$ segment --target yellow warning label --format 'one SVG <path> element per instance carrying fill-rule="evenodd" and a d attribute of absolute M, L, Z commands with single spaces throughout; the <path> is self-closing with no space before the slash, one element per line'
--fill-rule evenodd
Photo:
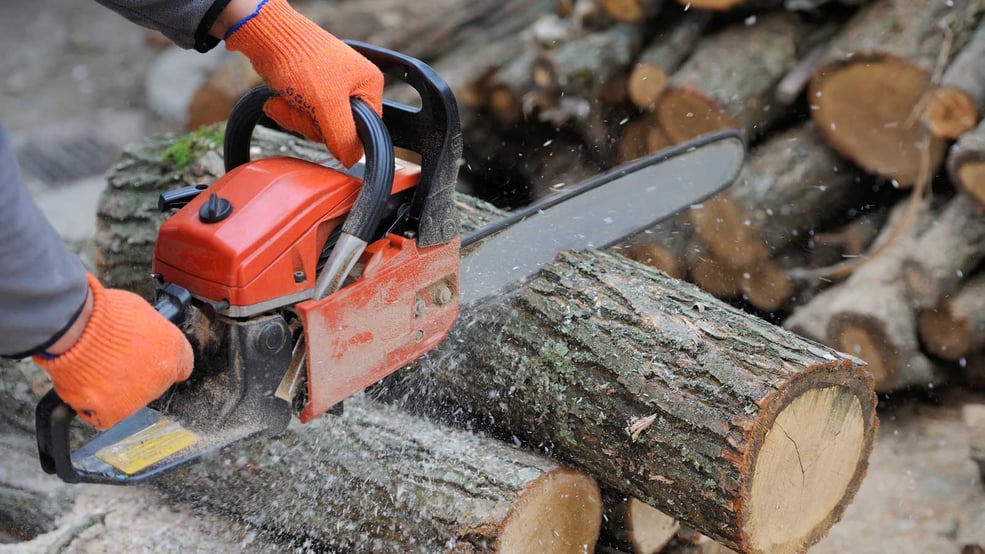
<path fill-rule="evenodd" d="M 166 419 L 161 419 L 148 427 L 118 442 L 97 451 L 96 457 L 129 475 L 132 475 L 192 445 L 201 439 L 199 435 L 182 427 L 179 423 Z"/>

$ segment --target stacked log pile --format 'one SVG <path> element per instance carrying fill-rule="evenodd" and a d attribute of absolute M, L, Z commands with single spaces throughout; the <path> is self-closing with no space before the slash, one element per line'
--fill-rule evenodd
<path fill-rule="evenodd" d="M 794 330 L 868 361 L 880 391 L 975 381 L 985 342 L 980 312 L 981 212 L 985 207 L 985 124 L 979 124 L 985 104 L 983 2 L 973 0 L 949 2 L 887 0 L 842 2 L 726 1 L 720 2 L 636 2 L 566 2 L 527 28 L 524 52 L 468 87 L 473 93 L 465 106 L 471 115 L 465 137 L 484 146 L 466 155 L 471 178 L 509 173 L 526 184 L 530 197 L 548 194 L 580 170 L 609 167 L 720 128 L 744 130 L 752 149 L 743 173 L 731 189 L 623 244 L 624 253 L 676 277 L 690 280 L 720 298 Z M 556 174 L 544 160 L 564 160 Z M 520 158 L 513 137 L 526 137 Z"/>

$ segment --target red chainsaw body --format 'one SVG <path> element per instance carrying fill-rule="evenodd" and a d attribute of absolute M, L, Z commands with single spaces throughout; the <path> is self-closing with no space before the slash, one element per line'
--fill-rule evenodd
<path fill-rule="evenodd" d="M 317 164 L 293 158 L 277 157 L 250 162 L 227 173 L 163 224 L 160 229 L 155 249 L 153 269 L 167 282 L 182 286 L 198 297 L 215 301 L 227 300 L 232 307 L 248 307 L 302 293 L 313 287 L 316 268 L 322 248 L 332 231 L 343 222 L 354 203 L 361 185 L 361 180 Z M 213 192 L 232 204 L 232 213 L 224 220 L 214 223 L 203 223 L 199 218 L 199 210 Z M 393 184 L 393 194 L 409 189 L 417 183 L 421 168 L 413 164 L 400 162 Z M 295 279 L 295 274 L 304 274 L 304 280 Z"/>
<path fill-rule="evenodd" d="M 306 350 L 308 401 L 300 415 L 302 422 L 309 422 L 348 397 L 416 359 L 441 342 L 458 316 L 459 240 L 420 249 L 415 239 L 391 234 L 368 245 L 344 287 L 317 301 L 309 300 L 318 262 L 329 235 L 345 220 L 359 192 L 361 180 L 320 165 L 292 158 L 270 158 L 247 163 L 226 174 L 162 225 L 155 250 L 154 269 L 164 281 L 186 288 L 195 297 L 213 302 L 228 301 L 231 308 L 262 314 L 257 308 L 268 306 L 295 311 L 303 324 Z M 227 218 L 215 223 L 201 222 L 198 212 L 212 192 L 231 203 L 232 211 Z M 421 167 L 400 160 L 397 165 L 392 195 L 416 186 Z"/>

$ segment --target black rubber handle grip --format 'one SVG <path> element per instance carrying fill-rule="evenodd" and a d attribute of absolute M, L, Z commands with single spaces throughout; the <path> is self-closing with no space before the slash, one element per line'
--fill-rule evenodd
<path fill-rule="evenodd" d="M 61 399 L 53 388 L 40 400 L 36 407 L 36 435 L 40 461 L 43 471 L 49 474 L 55 474 L 66 483 L 79 483 L 82 479 L 72 464 L 69 436 L 71 422 L 76 416 L 75 410 Z"/>
<path fill-rule="evenodd" d="M 382 120 L 367 103 L 355 98 L 350 99 L 357 132 L 365 152 L 365 168 L 362 187 L 355 203 L 341 230 L 368 243 L 372 240 L 391 192 L 395 171 L 393 145 L 389 132 Z M 272 126 L 264 114 L 263 106 L 274 94 L 264 85 L 260 85 L 242 97 L 234 107 L 227 124 L 224 142 L 224 158 L 227 172 L 250 161 L 250 144 L 255 126 L 263 120 L 265 126 Z"/>

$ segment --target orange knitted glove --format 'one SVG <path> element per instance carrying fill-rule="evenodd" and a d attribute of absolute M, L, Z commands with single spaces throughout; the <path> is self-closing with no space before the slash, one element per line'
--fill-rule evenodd
<path fill-rule="evenodd" d="M 175 382 L 187 379 L 191 374 L 193 363 L 192 347 L 179 329 L 168 321 L 141 297 L 130 292 L 104 288 L 91 273 L 88 278 L 93 301 L 93 311 L 81 337 L 68 351 L 52 359 L 36 355 L 33 360 L 48 372 L 59 396 L 77 411 L 80 417 L 98 429 L 108 428 L 136 412 L 161 395 Z"/>
<path fill-rule="evenodd" d="M 357 97 L 368 103 L 378 114 L 382 113 L 383 76 L 378 68 L 354 50 L 291 8 L 286 0 L 264 0 L 254 14 L 232 28 L 226 38 L 227 49 L 244 53 L 251 61 L 256 71 L 278 96 L 266 102 L 265 112 L 281 126 L 301 134 L 312 140 L 324 143 L 340 162 L 350 168 L 362 155 L 363 149 L 357 135 L 349 97 Z"/>

